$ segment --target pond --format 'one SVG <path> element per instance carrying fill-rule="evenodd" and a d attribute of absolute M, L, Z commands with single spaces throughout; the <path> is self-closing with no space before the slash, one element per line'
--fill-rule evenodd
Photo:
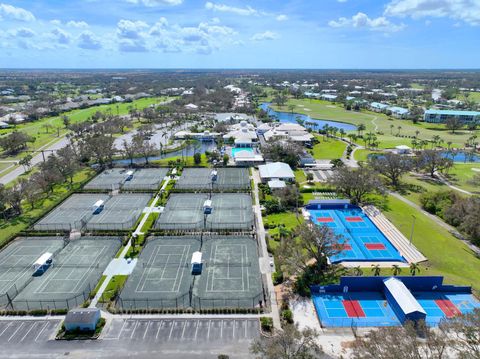
<path fill-rule="evenodd" d="M 271 103 L 261 103 L 260 108 L 267 112 L 271 116 L 275 116 L 280 122 L 287 123 L 297 123 L 297 119 L 303 120 L 305 122 L 304 127 L 310 127 L 316 130 L 319 130 L 326 125 L 347 131 L 354 131 L 357 129 L 354 125 L 346 123 L 326 120 L 314 119 L 307 115 L 296 113 L 277 111 L 273 110 L 270 106 Z M 315 123 L 315 126 L 310 126 L 306 124 L 308 122 Z"/>
<path fill-rule="evenodd" d="M 466 163 L 471 162 L 480 163 L 480 156 L 479 154 L 474 152 L 458 151 L 445 151 L 441 153 L 443 157 L 451 159 L 455 162 L 459 162 Z"/>
<path fill-rule="evenodd" d="M 208 151 L 212 151 L 217 148 L 215 141 L 201 142 L 199 141 L 187 147 L 182 150 L 175 151 L 161 155 L 148 157 L 149 161 L 152 161 L 177 157 L 182 156 L 182 152 L 185 157 L 192 156 L 196 153 L 200 153 L 202 154 Z M 130 159 L 121 159 L 112 161 L 115 164 L 129 166 L 131 163 Z M 146 163 L 145 158 L 134 158 L 133 163 L 137 164 L 141 164 Z"/>

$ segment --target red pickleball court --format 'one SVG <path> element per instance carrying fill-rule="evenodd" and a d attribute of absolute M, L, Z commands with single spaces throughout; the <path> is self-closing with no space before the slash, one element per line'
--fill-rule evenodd
<path fill-rule="evenodd" d="M 384 244 L 380 243 L 364 243 L 365 247 L 369 250 L 385 250 L 386 248 Z"/>

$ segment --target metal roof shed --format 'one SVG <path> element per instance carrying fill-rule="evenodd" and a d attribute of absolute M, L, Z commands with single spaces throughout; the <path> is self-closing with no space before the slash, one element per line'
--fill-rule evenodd
<path fill-rule="evenodd" d="M 414 321 L 425 320 L 426 316 L 426 312 L 402 281 L 393 277 L 384 280 L 384 286 L 385 284 L 384 292 L 387 299 L 392 308 L 402 323 L 408 320 Z"/>

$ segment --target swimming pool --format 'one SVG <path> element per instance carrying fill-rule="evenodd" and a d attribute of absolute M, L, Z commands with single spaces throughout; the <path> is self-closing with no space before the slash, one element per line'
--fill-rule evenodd
<path fill-rule="evenodd" d="M 327 207 L 323 204 L 320 209 L 314 205 L 306 208 L 310 215 L 312 222 L 319 226 L 325 225 L 331 228 L 335 234 L 342 236 L 340 242 L 343 246 L 343 250 L 337 255 L 330 257 L 330 262 L 335 263 L 345 261 L 398 261 L 405 262 L 405 260 L 398 251 L 360 208 L 352 205 L 336 206 Z"/>
<path fill-rule="evenodd" d="M 236 153 L 240 152 L 241 151 L 254 152 L 253 149 L 254 148 L 236 148 L 236 147 L 231 149 L 232 157 L 235 157 Z"/>

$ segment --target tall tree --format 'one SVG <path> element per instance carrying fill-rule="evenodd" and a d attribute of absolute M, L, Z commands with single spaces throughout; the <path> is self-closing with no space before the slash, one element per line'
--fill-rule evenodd
<path fill-rule="evenodd" d="M 383 194 L 383 187 L 380 179 L 376 173 L 369 168 L 361 167 L 358 169 L 353 169 L 346 167 L 339 168 L 329 180 L 330 184 L 336 188 L 337 192 L 343 194 L 356 204 L 360 203 L 364 200 L 365 196 L 371 193 L 378 193 Z"/>
<path fill-rule="evenodd" d="M 282 331 L 277 331 L 271 336 L 261 336 L 252 343 L 250 348 L 250 352 L 255 355 L 255 358 L 268 359 L 314 359 L 323 357 L 323 353 L 322 349 L 317 343 L 317 338 L 319 334 L 314 330 L 309 328 L 301 330 L 296 325 L 290 324 L 286 324 Z"/>
<path fill-rule="evenodd" d="M 387 153 L 381 156 L 375 156 L 370 160 L 370 164 L 374 170 L 388 178 L 390 182 L 390 184 L 396 188 L 398 188 L 400 184 L 400 180 L 403 175 L 412 169 L 412 161 L 407 157 L 392 153 Z"/>

